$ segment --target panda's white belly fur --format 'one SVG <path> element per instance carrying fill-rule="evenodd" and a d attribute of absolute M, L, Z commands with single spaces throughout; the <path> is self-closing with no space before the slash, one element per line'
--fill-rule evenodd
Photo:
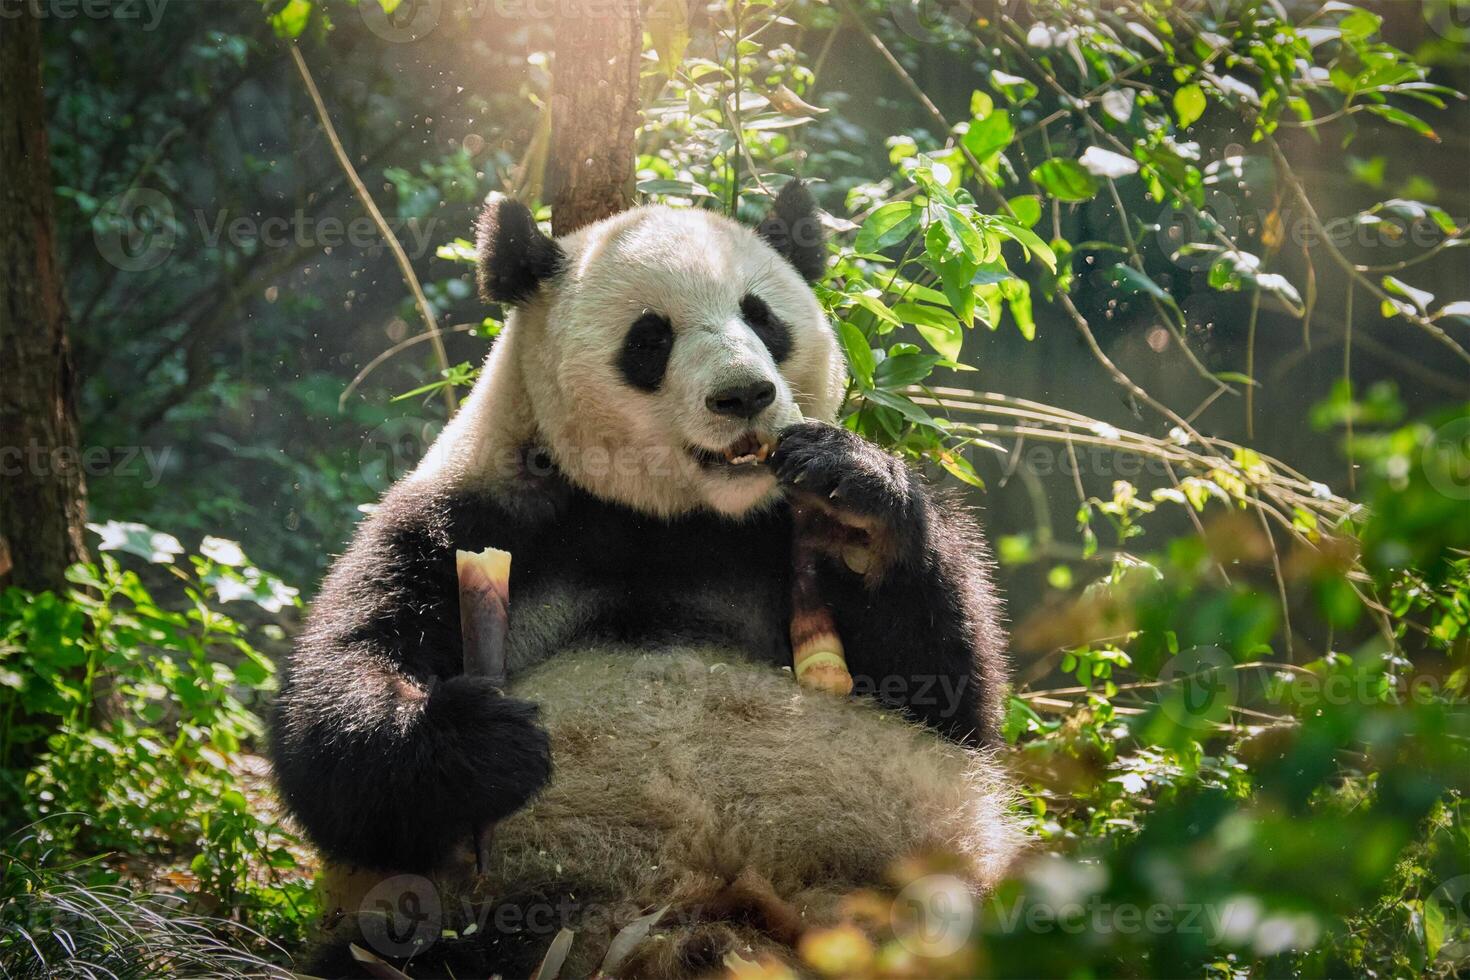
<path fill-rule="evenodd" d="M 551 782 L 534 803 L 495 828 L 487 888 L 498 896 L 560 895 L 578 936 L 564 975 L 587 975 L 597 966 L 613 933 L 641 913 L 670 904 L 670 910 L 629 963 L 628 976 L 681 975 L 689 970 L 690 945 L 789 955 L 756 917 L 722 915 L 732 883 L 764 883 L 806 926 L 832 921 L 841 896 L 880 883 L 898 858 L 942 850 L 964 859 L 977 892 L 993 884 L 1020 845 L 1000 768 L 991 755 L 954 745 L 874 704 L 798 689 L 789 671 L 743 662 L 725 650 L 692 648 L 650 654 L 596 647 L 563 653 L 514 680 L 510 693 L 541 704 L 556 766 Z"/>

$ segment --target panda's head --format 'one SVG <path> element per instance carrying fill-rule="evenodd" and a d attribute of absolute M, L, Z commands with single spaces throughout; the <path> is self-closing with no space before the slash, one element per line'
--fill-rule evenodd
<path fill-rule="evenodd" d="M 517 417 L 569 480 L 597 496 L 663 516 L 707 508 L 732 516 L 747 513 L 773 498 L 776 482 L 762 461 L 781 430 L 805 417 L 831 419 L 840 405 L 845 374 L 833 332 L 808 284 L 822 274 L 825 253 L 814 201 L 800 182 L 787 183 L 766 219 L 754 230 L 709 211 L 652 206 L 629 210 L 554 241 L 542 233 L 522 204 L 492 197 L 480 222 L 478 247 L 482 293 L 512 310 L 482 383 L 517 397 L 484 398 L 479 408 Z"/>

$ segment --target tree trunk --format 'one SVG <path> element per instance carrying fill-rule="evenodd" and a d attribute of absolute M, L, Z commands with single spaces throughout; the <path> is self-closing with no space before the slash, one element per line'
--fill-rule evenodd
<path fill-rule="evenodd" d="M 74 373 L 66 333 L 68 319 L 54 233 L 51 180 L 41 79 L 41 44 L 38 19 L 24 16 L 0 20 L 0 376 L 0 542 L 0 582 L 35 590 L 63 588 L 65 567 L 86 556 L 83 536 L 85 505 L 74 403 Z"/>
<path fill-rule="evenodd" d="M 638 0 L 569 0 L 556 4 L 554 77 L 551 99 L 551 140 L 548 158 L 547 188 L 554 234 L 560 236 L 627 208 L 632 203 L 635 160 L 635 134 L 639 119 L 639 57 L 643 38 Z"/>

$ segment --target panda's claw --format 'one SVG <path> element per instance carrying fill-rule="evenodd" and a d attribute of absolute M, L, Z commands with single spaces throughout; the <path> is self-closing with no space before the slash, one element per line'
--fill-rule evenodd
<path fill-rule="evenodd" d="M 911 508 L 916 490 L 909 469 L 895 458 L 847 429 L 821 422 L 803 422 L 785 431 L 770 460 L 779 482 L 804 496 L 810 495 L 837 509 L 858 513 L 866 518 L 894 525 L 903 524 Z"/>

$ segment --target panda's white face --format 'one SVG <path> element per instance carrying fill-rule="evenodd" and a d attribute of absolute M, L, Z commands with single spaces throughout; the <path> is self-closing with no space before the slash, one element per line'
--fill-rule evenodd
<path fill-rule="evenodd" d="M 844 372 L 833 332 L 812 292 L 794 268 L 748 228 L 707 211 L 645 207 L 621 214 L 560 240 L 566 261 L 560 273 L 511 319 L 524 386 L 536 428 L 568 478 L 590 492 L 646 512 L 671 515 L 705 507 L 733 516 L 750 512 L 774 497 L 775 481 L 763 461 L 780 431 L 804 417 L 831 419 L 840 405 Z"/>

